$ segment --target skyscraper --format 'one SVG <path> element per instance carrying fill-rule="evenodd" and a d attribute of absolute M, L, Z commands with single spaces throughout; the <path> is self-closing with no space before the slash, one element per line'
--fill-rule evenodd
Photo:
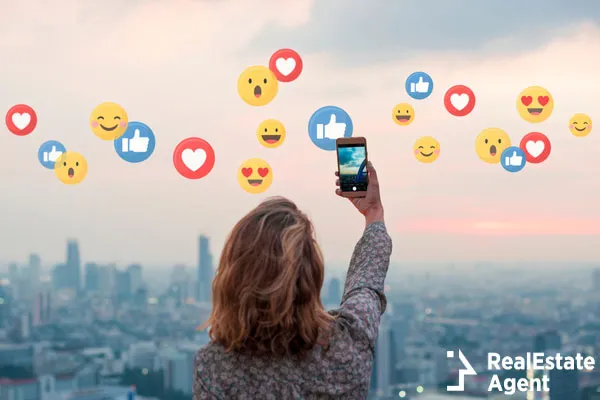
<path fill-rule="evenodd" d="M 67 244 L 67 255 L 66 266 L 68 277 L 68 283 L 69 287 L 75 290 L 75 292 L 79 292 L 81 285 L 81 264 L 79 248 L 78 244 L 75 240 L 70 240 Z"/>
<path fill-rule="evenodd" d="M 549 373 L 549 396 L 550 400 L 563 400 L 580 399 L 579 370 L 553 369 Z"/>
<path fill-rule="evenodd" d="M 212 296 L 212 285 L 213 275 L 212 256 L 209 247 L 209 237 L 200 234 L 198 242 L 199 249 L 198 256 L 198 271 L 197 294 L 197 301 L 207 303 L 211 302 Z"/>
<path fill-rule="evenodd" d="M 99 290 L 99 266 L 95 263 L 90 262 L 85 264 L 84 288 L 86 292 L 93 292 Z"/>
<path fill-rule="evenodd" d="M 131 264 L 127 269 L 129 275 L 132 293 L 135 293 L 141 287 L 143 283 L 142 274 L 142 269 L 141 265 L 137 264 Z"/>

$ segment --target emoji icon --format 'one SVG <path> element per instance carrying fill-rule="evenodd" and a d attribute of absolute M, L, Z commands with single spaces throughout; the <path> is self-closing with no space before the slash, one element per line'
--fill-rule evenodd
<path fill-rule="evenodd" d="M 78 184 L 86 177 L 88 170 L 88 165 L 86 160 L 80 153 L 72 152 L 64 152 L 56 161 L 54 169 L 56 177 L 64 184 Z"/>
<path fill-rule="evenodd" d="M 413 72 L 407 79 L 405 84 L 406 90 L 409 96 L 417 100 L 421 100 L 426 98 L 430 96 L 433 90 L 433 80 L 427 73 L 423 72 Z"/>
<path fill-rule="evenodd" d="M 92 112 L 90 118 L 90 123 L 92 131 L 96 136 L 103 140 L 115 140 L 121 137 L 127 129 L 128 121 L 128 117 L 126 112 L 123 107 L 115 103 L 106 102 L 97 106 Z"/>
<path fill-rule="evenodd" d="M 303 68 L 303 63 L 301 57 L 297 52 L 291 49 L 280 49 L 273 54 L 270 59 L 269 66 L 270 69 L 274 74 L 277 80 L 281 82 L 291 82 L 297 79 L 301 73 Z"/>
<path fill-rule="evenodd" d="M 238 93 L 242 100 L 248 104 L 254 106 L 263 106 L 271 102 L 276 96 L 278 92 L 278 81 L 274 74 L 269 68 L 262 66 L 252 66 L 243 71 L 238 80 Z"/>
<path fill-rule="evenodd" d="M 506 132 L 498 128 L 487 128 L 478 135 L 475 142 L 475 150 L 480 159 L 488 163 L 495 164 L 500 162 L 500 157 L 502 153 L 506 148 L 511 146 L 510 138 Z"/>
<path fill-rule="evenodd" d="M 406 103 L 402 103 L 395 105 L 392 111 L 392 117 L 395 123 L 399 125 L 404 126 L 409 125 L 413 121 L 415 117 L 415 113 L 413 108 L 410 104 Z"/>
<path fill-rule="evenodd" d="M 440 145 L 438 141 L 434 138 L 430 136 L 418 138 L 413 147 L 415 158 L 419 161 L 423 163 L 431 163 L 437 160 L 439 156 L 440 152 Z"/>
<path fill-rule="evenodd" d="M 353 123 L 348 113 L 339 107 L 331 106 L 327 106 L 321 108 L 314 112 L 309 121 L 308 126 L 308 130 L 309 136 L 314 144 L 322 150 L 333 151 L 336 149 L 336 138 L 351 137 L 353 132 Z"/>
<path fill-rule="evenodd" d="M 538 164 L 544 162 L 549 157 L 551 150 L 551 144 L 547 136 L 539 132 L 530 132 L 522 138 L 519 146 L 524 153 L 528 163 Z"/>
<path fill-rule="evenodd" d="M 31 134 L 37 126 L 37 115 L 33 108 L 24 104 L 19 104 L 10 108 L 7 113 L 5 119 L 6 126 L 10 132 L 18 136 L 25 136 Z"/>
<path fill-rule="evenodd" d="M 463 85 L 457 85 L 449 88 L 444 97 L 444 104 L 447 111 L 452 115 L 460 117 L 468 115 L 474 109 L 476 101 L 475 95 L 471 89 Z"/>
<path fill-rule="evenodd" d="M 50 169 L 55 169 L 55 164 L 59 157 L 66 152 L 65 146 L 61 143 L 57 141 L 52 140 L 44 142 L 39 148 L 38 153 L 38 158 L 40 162 L 45 168 Z"/>
<path fill-rule="evenodd" d="M 262 193 L 268 189 L 272 183 L 273 177 L 272 169 L 266 161 L 257 158 L 253 158 L 245 161 L 240 167 L 238 171 L 238 182 L 245 191 L 252 194 L 257 194 Z"/>
<path fill-rule="evenodd" d="M 591 132 L 592 128 L 592 122 L 590 117 L 586 114 L 578 113 L 571 118 L 569 122 L 569 129 L 574 136 L 581 137 L 585 137 Z"/>
<path fill-rule="evenodd" d="M 553 99 L 550 93 L 544 88 L 537 86 L 533 86 L 527 88 L 521 92 L 517 99 L 517 110 L 519 114 L 525 121 L 533 123 L 538 123 L 546 120 L 552 113 L 554 105 Z"/>
<path fill-rule="evenodd" d="M 277 120 L 273 119 L 269 119 L 262 122 L 257 129 L 257 136 L 259 143 L 268 148 L 275 148 L 280 146 L 284 141 L 286 137 L 286 132 L 285 128 L 281 122 Z"/>
<path fill-rule="evenodd" d="M 213 149 L 209 143 L 203 139 L 195 137 L 191 137 L 181 141 L 176 147 L 173 154 L 173 162 L 176 170 L 184 177 L 190 179 L 199 179 L 204 177 L 210 173 L 215 163 L 215 154 Z"/>
<path fill-rule="evenodd" d="M 503 151 L 501 155 L 501 164 L 506 171 L 513 173 L 521 171 L 525 166 L 527 162 L 526 160 L 526 156 L 523 150 L 519 147 L 514 146 L 510 146 Z"/>
<path fill-rule="evenodd" d="M 114 141 L 114 146 L 117 153 L 123 160 L 132 163 L 138 163 L 147 160 L 151 155 L 155 148 L 155 136 L 150 127 L 143 123 L 139 122 L 130 122 L 122 136 Z"/>

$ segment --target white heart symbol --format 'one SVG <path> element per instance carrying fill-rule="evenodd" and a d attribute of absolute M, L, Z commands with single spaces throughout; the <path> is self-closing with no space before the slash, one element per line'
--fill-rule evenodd
<path fill-rule="evenodd" d="M 468 104 L 470 99 L 468 94 L 460 94 L 460 95 L 455 93 L 451 95 L 450 100 L 451 104 L 459 111 L 463 110 L 467 105 Z"/>
<path fill-rule="evenodd" d="M 31 115 L 28 113 L 14 113 L 12 116 L 12 121 L 15 126 L 20 130 L 22 130 L 26 128 L 30 123 L 31 119 Z"/>
<path fill-rule="evenodd" d="M 285 76 L 287 76 L 292 73 L 295 69 L 296 67 L 296 63 L 295 59 L 291 58 L 286 59 L 282 58 L 278 58 L 275 63 L 276 67 L 281 74 Z"/>
<path fill-rule="evenodd" d="M 181 153 L 181 158 L 185 166 L 191 170 L 191 171 L 195 172 L 202 167 L 206 160 L 207 156 L 205 150 L 201 149 L 196 149 L 194 152 L 191 148 L 187 148 Z"/>
<path fill-rule="evenodd" d="M 536 158 L 544 151 L 545 147 L 545 146 L 544 142 L 540 140 L 539 141 L 535 141 L 531 140 L 533 141 L 528 141 L 526 144 L 526 149 L 529 154 L 533 157 Z"/>

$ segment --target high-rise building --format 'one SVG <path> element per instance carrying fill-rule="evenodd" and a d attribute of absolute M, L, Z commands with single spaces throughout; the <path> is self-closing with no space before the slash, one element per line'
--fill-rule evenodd
<path fill-rule="evenodd" d="M 41 259 L 39 255 L 35 254 L 30 254 L 29 258 L 28 269 L 28 277 L 30 281 L 33 286 L 37 287 L 40 281 L 41 277 Z"/>
<path fill-rule="evenodd" d="M 141 265 L 137 264 L 131 264 L 127 269 L 128 273 L 129 273 L 131 289 L 132 293 L 135 293 L 138 289 L 142 287 L 143 282 L 142 275 L 142 269 Z"/>
<path fill-rule="evenodd" d="M 68 280 L 68 287 L 73 289 L 75 292 L 79 292 L 81 288 L 81 262 L 79 248 L 77 241 L 71 240 L 67 244 L 67 257 L 65 265 L 67 270 Z"/>
<path fill-rule="evenodd" d="M 32 319 L 32 325 L 35 326 L 46 324 L 50 321 L 51 317 L 51 309 L 52 305 L 51 296 L 51 292 L 47 286 L 42 286 L 44 287 L 40 287 L 35 296 Z"/>
<path fill-rule="evenodd" d="M 580 399 L 579 370 L 553 369 L 549 371 L 549 400 L 563 400 Z"/>
<path fill-rule="evenodd" d="M 198 271 L 197 294 L 197 299 L 199 302 L 210 303 L 212 299 L 212 291 L 213 269 L 212 254 L 210 253 L 209 242 L 209 237 L 200 234 L 198 242 Z"/>
<path fill-rule="evenodd" d="M 85 269 L 84 282 L 84 288 L 86 292 L 93 292 L 99 290 L 99 267 L 96 263 L 90 262 L 85 264 L 84 271 Z"/>
<path fill-rule="evenodd" d="M 123 271 L 117 271 L 116 276 L 116 290 L 117 300 L 120 302 L 130 300 L 132 296 L 131 283 L 131 277 L 128 270 Z"/>

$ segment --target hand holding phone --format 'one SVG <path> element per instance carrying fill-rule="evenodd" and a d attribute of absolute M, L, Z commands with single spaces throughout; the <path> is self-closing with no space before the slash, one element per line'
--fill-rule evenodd
<path fill-rule="evenodd" d="M 349 138 L 338 138 L 336 141 L 336 149 L 338 164 L 339 187 L 343 197 L 365 197 L 367 192 L 368 184 L 368 179 L 367 162 L 368 164 L 366 141 L 365 137 L 351 137 Z"/>

